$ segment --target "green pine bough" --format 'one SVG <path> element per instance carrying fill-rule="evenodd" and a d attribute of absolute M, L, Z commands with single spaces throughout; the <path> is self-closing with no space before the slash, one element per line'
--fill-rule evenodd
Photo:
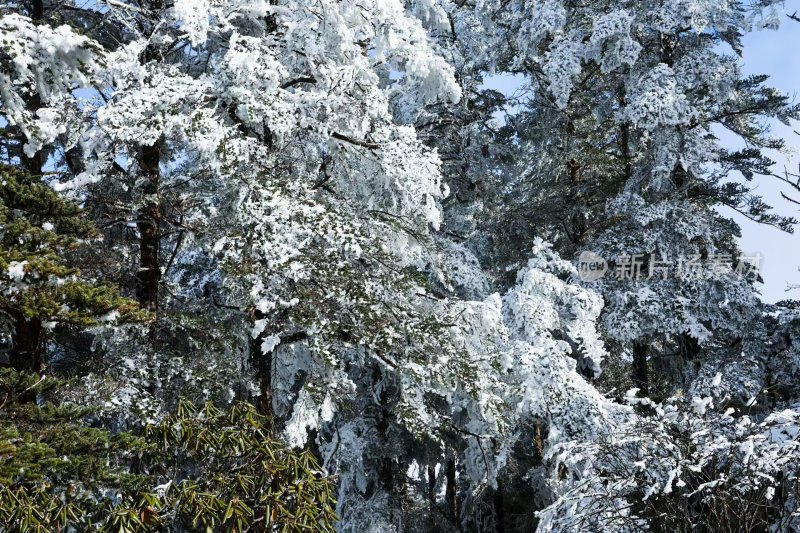
<path fill-rule="evenodd" d="M 76 258 L 81 250 L 99 238 L 99 233 L 84 211 L 73 202 L 63 197 L 36 177 L 20 169 L 2 165 L 0 169 L 0 321 L 10 322 L 14 333 L 9 357 L 11 366 L 36 372 L 44 362 L 44 343 L 50 331 L 56 326 L 81 329 L 101 324 L 117 324 L 146 321 L 149 317 L 134 300 L 122 296 L 113 284 L 93 279 L 83 274 Z"/>
<path fill-rule="evenodd" d="M 58 379 L 3 368 L 0 372 L 0 525 L 0 531 L 45 532 L 76 530 L 126 532 L 155 531 L 332 531 L 335 519 L 334 480 L 320 468 L 310 451 L 295 452 L 270 436 L 266 418 L 258 414 L 253 406 L 242 401 L 223 411 L 209 403 L 200 407 L 181 401 L 174 412 L 136 432 L 113 433 L 86 424 L 92 410 L 71 404 L 53 404 L 45 401 L 68 383 Z"/>
<path fill-rule="evenodd" d="M 46 373 L 45 342 L 55 326 L 77 329 L 147 321 L 152 318 L 133 300 L 122 296 L 115 285 L 93 279 L 82 272 L 78 252 L 99 238 L 99 233 L 82 209 L 30 174 L 18 168 L 0 165 L 0 320 L 11 325 L 9 368 L 0 368 L 0 532 L 116 531 L 331 531 L 335 520 L 334 483 L 308 451 L 295 452 L 270 436 L 267 421 L 250 403 L 238 403 L 223 412 L 209 403 L 200 407 L 184 401 L 160 421 L 131 432 L 113 432 L 92 424 L 95 409 L 57 400 L 68 396 L 69 382 Z"/>

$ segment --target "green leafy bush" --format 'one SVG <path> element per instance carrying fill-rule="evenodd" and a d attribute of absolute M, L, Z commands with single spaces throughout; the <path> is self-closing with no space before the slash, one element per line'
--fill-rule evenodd
<path fill-rule="evenodd" d="M 92 410 L 70 404 L 57 405 L 46 401 L 67 383 L 56 378 L 3 369 L 0 374 L 0 525 L 2 531 L 38 532 L 98 530 L 120 532 L 149 531 L 332 531 L 335 518 L 334 483 L 317 464 L 310 451 L 295 452 L 270 436 L 265 419 L 249 404 L 240 402 L 223 411 L 209 403 L 201 407 L 182 401 L 174 413 L 133 433 L 114 433 L 88 425 Z"/>

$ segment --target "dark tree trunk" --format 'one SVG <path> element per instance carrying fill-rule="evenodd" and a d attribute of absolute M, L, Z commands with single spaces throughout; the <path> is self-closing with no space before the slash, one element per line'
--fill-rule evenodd
<path fill-rule="evenodd" d="M 629 122 L 623 122 L 620 124 L 618 145 L 621 157 L 624 163 L 623 172 L 624 181 L 627 183 L 632 176 L 632 169 L 630 148 L 631 138 L 631 126 Z M 618 104 L 622 107 L 627 106 L 627 95 L 623 87 L 617 95 Z"/>
<path fill-rule="evenodd" d="M 436 486 L 437 480 L 435 463 L 439 460 L 437 459 L 430 459 L 428 460 L 435 464 L 428 464 L 427 469 L 427 486 L 428 510 L 427 520 L 428 526 L 426 531 L 433 532 L 438 530 L 440 516 L 438 512 L 436 498 Z"/>
<path fill-rule="evenodd" d="M 159 163 L 160 159 L 160 141 L 153 145 L 142 148 L 139 165 L 147 180 L 143 190 L 144 198 L 144 206 L 138 215 L 138 228 L 140 235 L 140 259 L 137 277 L 136 298 L 142 307 L 154 313 L 158 312 L 158 294 L 161 275 L 160 266 L 160 253 L 161 210 L 158 196 L 160 181 Z"/>
<path fill-rule="evenodd" d="M 263 353 L 261 347 L 268 334 L 265 330 L 257 336 L 251 343 L 250 348 L 250 359 L 256 374 L 256 378 L 259 384 L 260 394 L 255 403 L 260 413 L 268 417 L 270 425 L 274 419 L 273 402 L 272 371 L 273 356 L 273 352 Z M 265 319 L 265 315 L 256 309 L 254 315 L 255 320 Z"/>
<path fill-rule="evenodd" d="M 8 314 L 14 319 L 14 328 L 13 343 L 9 355 L 9 365 L 18 370 L 30 372 L 40 372 L 44 362 L 44 332 L 41 321 L 36 319 L 27 319 L 20 311 L 9 309 Z"/>
<path fill-rule="evenodd" d="M 503 487 L 502 483 L 498 478 L 497 483 L 497 487 L 494 492 L 493 497 L 493 504 L 496 523 L 495 528 L 496 533 L 505 533 L 505 523 L 504 502 Z"/>
<path fill-rule="evenodd" d="M 378 472 L 379 485 L 387 492 L 392 495 L 396 494 L 397 490 L 397 486 L 395 478 L 395 467 L 394 458 L 385 456 L 379 459 Z M 388 436 L 390 420 L 389 399 L 388 391 L 384 388 L 379 397 L 379 417 L 377 421 L 376 428 L 379 436 L 384 442 L 388 442 Z"/>
<path fill-rule="evenodd" d="M 25 134 L 19 131 L 19 143 L 18 145 L 20 162 L 23 168 L 29 172 L 32 176 L 40 176 L 45 163 L 45 151 L 40 149 L 31 156 L 27 155 L 24 150 L 24 146 L 29 140 Z M 30 97 L 26 103 L 26 108 L 30 113 L 35 114 L 42 106 L 41 96 L 35 91 Z"/>
<path fill-rule="evenodd" d="M 649 396 L 650 392 L 650 388 L 647 357 L 648 351 L 647 345 L 640 343 L 633 343 L 633 349 L 632 380 L 634 384 L 639 390 L 640 396 Z"/>
<path fill-rule="evenodd" d="M 43 344 L 44 337 L 42 325 L 40 320 L 26 318 L 21 312 L 13 309 L 6 309 L 7 314 L 12 317 L 14 324 L 13 344 L 9 354 L 9 363 L 14 369 L 32 372 L 39 372 L 44 361 Z M 20 130 L 16 136 L 18 154 L 21 166 L 29 173 L 34 176 L 41 175 L 45 160 L 43 151 L 39 150 L 30 157 L 24 152 L 24 145 L 30 140 Z M 35 24 L 43 19 L 43 0 L 33 0 L 26 6 L 28 15 Z M 26 109 L 30 112 L 35 114 L 38 109 L 42 107 L 41 97 L 35 91 L 26 102 Z"/>
<path fill-rule="evenodd" d="M 37 22 L 41 21 L 44 15 L 44 9 L 43 0 L 32 0 L 28 8 L 29 12 L 29 16 L 33 22 Z"/>
<path fill-rule="evenodd" d="M 256 368 L 257 374 L 257 378 L 259 383 L 260 395 L 257 402 L 257 407 L 260 413 L 268 417 L 271 422 L 274 417 L 273 406 L 273 389 L 271 380 L 272 374 L 271 370 L 272 364 L 272 352 L 265 354 L 261 354 Z M 255 349 L 260 353 L 260 342 Z"/>
<path fill-rule="evenodd" d="M 263 353 L 262 346 L 265 339 L 271 334 L 265 330 L 256 337 L 250 344 L 250 362 L 256 374 L 255 376 L 259 383 L 260 395 L 254 402 L 260 413 L 268 417 L 270 424 L 278 425 L 283 421 L 274 413 L 273 404 L 274 392 L 272 381 L 274 370 L 275 350 Z M 299 331 L 294 333 L 281 336 L 281 345 L 286 345 L 307 340 L 308 334 L 304 331 Z M 305 372 L 300 372 L 292 386 L 289 395 L 298 395 L 307 377 Z M 252 317 L 255 321 L 264 319 L 266 315 L 255 309 Z"/>
<path fill-rule="evenodd" d="M 388 494 L 390 501 L 389 521 L 398 525 L 403 516 L 395 510 L 401 507 L 401 503 L 405 489 L 405 482 L 397 477 L 398 471 L 396 460 L 392 453 L 391 446 L 386 445 L 390 442 L 390 429 L 393 416 L 390 390 L 384 387 L 378 397 L 378 403 L 372 407 L 376 421 L 375 426 L 377 437 L 382 445 L 381 455 L 375 460 L 376 480 L 374 489 L 382 490 Z M 378 383 L 382 378 L 382 372 L 376 365 L 373 369 L 374 382 Z M 398 530 L 403 529 L 398 526 Z"/>
<path fill-rule="evenodd" d="M 456 466 L 454 458 L 448 458 L 445 463 L 446 489 L 445 499 L 449 513 L 457 530 L 461 530 L 460 526 L 461 522 L 457 492 L 456 477 Z"/>
<path fill-rule="evenodd" d="M 430 504 L 430 509 L 432 513 L 435 504 L 436 496 L 435 492 L 436 482 L 435 466 L 427 465 L 428 489 L 428 497 Z"/>
<path fill-rule="evenodd" d="M 572 243 L 576 245 L 581 245 L 584 241 L 587 231 L 587 220 L 585 212 L 585 200 L 580 188 L 582 180 L 583 166 L 574 159 L 570 159 L 567 164 L 571 184 L 568 201 L 575 211 L 571 217 L 570 222 L 572 227 L 572 231 L 569 237 Z"/>
<path fill-rule="evenodd" d="M 681 355 L 684 360 L 689 361 L 696 359 L 700 354 L 701 350 L 700 345 L 697 339 L 688 334 L 682 333 L 678 339 Z"/>
<path fill-rule="evenodd" d="M 630 124 L 626 122 L 620 125 L 620 136 L 619 143 L 620 149 L 624 163 L 624 167 L 623 170 L 626 183 L 632 175 L 632 167 L 629 147 L 630 145 Z M 625 105 L 625 98 L 621 96 L 620 101 L 621 105 Z"/>
<path fill-rule="evenodd" d="M 661 62 L 672 68 L 674 62 L 674 56 L 676 41 L 674 35 L 662 34 L 660 35 L 661 45 Z"/>

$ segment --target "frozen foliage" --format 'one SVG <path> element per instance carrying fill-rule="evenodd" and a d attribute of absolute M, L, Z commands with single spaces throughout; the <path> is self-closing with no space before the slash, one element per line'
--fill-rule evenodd
<path fill-rule="evenodd" d="M 0 72 L 0 102 L 2 106 L 2 116 L 10 126 L 18 126 L 27 139 L 23 149 L 27 155 L 31 156 L 66 131 L 67 120 L 75 120 L 74 111 L 68 103 L 71 92 L 75 88 L 89 85 L 101 62 L 96 52 L 97 45 L 67 25 L 62 25 L 54 28 L 46 25 L 36 25 L 27 17 L 12 13 L 0 16 L 0 39 L 3 44 L 2 72 Z M 38 103 L 34 109 L 25 103 L 33 99 Z"/>
<path fill-rule="evenodd" d="M 797 407 L 774 412 L 759 422 L 746 415 L 734 415 L 734 410 L 711 414 L 714 397 L 696 398 L 688 402 L 654 404 L 629 396 L 631 402 L 645 405 L 654 412 L 627 427 L 616 426 L 614 433 L 591 443 L 573 442 L 559 450 L 558 460 L 579 475 L 567 477 L 566 488 L 552 505 L 540 513 L 539 529 L 543 531 L 591 531 L 599 528 L 616 531 L 636 531 L 650 522 L 647 516 L 661 509 L 670 510 L 663 518 L 665 525 L 683 530 L 699 523 L 709 526 L 721 526 L 744 519 L 746 528 L 788 530 L 797 527 L 797 502 L 793 495 L 776 498 L 776 494 L 790 494 L 797 490 Z M 694 504 L 704 506 L 707 514 L 693 520 L 691 515 Z"/>
<path fill-rule="evenodd" d="M 609 215 L 623 219 L 619 227 L 598 236 L 592 248 L 595 252 L 611 261 L 612 274 L 597 282 L 607 296 L 607 312 L 604 317 L 608 333 L 619 340 L 652 339 L 661 334 L 673 335 L 687 332 L 701 342 L 706 342 L 713 332 L 742 331 L 753 319 L 758 304 L 748 278 L 750 267 L 743 264 L 743 257 L 725 248 L 723 228 L 714 212 L 671 201 L 647 205 L 640 196 L 624 194 L 608 203 Z"/>
<path fill-rule="evenodd" d="M 633 91 L 629 94 L 627 107 L 621 114 L 620 119 L 629 121 L 646 130 L 655 130 L 660 127 L 684 125 L 688 124 L 691 117 L 689 106 L 685 96 L 678 91 L 675 75 L 671 68 L 664 64 L 660 64 L 636 81 Z"/>
<path fill-rule="evenodd" d="M 749 187 L 729 179 L 737 171 L 750 181 L 770 168 L 764 150 L 783 146 L 763 129 L 763 119 L 797 120 L 799 109 L 756 76 L 743 77 L 738 58 L 743 32 L 777 26 L 778 3 L 683 0 L 624 2 L 541 0 L 224 0 L 127 3 L 6 6 L 0 14 L 0 113 L 3 119 L 0 149 L 8 165 L 0 189 L 0 361 L 32 376 L 63 373 L 77 377 L 62 398 L 23 398 L 92 406 L 79 416 L 114 433 L 148 427 L 174 428 L 168 413 L 189 399 L 233 406 L 267 443 L 277 439 L 320 460 L 307 474 L 336 482 L 338 531 L 589 531 L 694 530 L 791 531 L 798 528 L 798 466 L 800 462 L 800 318 L 794 302 L 769 307 L 758 301 L 758 275 L 736 246 L 737 227 L 716 209 L 724 205 L 760 222 L 789 230 L 795 221 L 777 216 Z M 234 497 L 217 526 L 239 514 L 258 523 L 272 515 L 263 504 L 233 508 Z M 517 95 L 504 95 L 484 85 L 498 71 L 524 81 Z M 192 433 L 217 460 L 227 444 L 244 452 L 218 434 Z M 573 261 L 590 253 L 608 271 L 589 280 Z M 147 528 L 161 519 L 151 502 L 130 518 Z M 748 147 L 730 152 L 713 133 L 725 127 Z M 176 490 L 167 483 L 151 489 L 161 500 Z M 182 475 L 203 477 L 205 466 L 195 463 Z"/>

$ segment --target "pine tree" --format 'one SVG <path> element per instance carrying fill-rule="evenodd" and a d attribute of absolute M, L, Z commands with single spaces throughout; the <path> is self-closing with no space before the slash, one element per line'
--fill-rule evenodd
<path fill-rule="evenodd" d="M 55 327 L 85 328 L 104 323 L 112 324 L 143 320 L 147 317 L 135 302 L 121 296 L 114 286 L 84 277 L 77 265 L 77 251 L 99 235 L 83 209 L 62 197 L 34 176 L 13 167 L 3 166 L 0 170 L 0 276 L 4 287 L 0 295 L 0 311 L 11 332 L 7 354 L 9 364 L 18 369 L 26 369 L 38 372 L 47 362 L 45 343 Z"/>

